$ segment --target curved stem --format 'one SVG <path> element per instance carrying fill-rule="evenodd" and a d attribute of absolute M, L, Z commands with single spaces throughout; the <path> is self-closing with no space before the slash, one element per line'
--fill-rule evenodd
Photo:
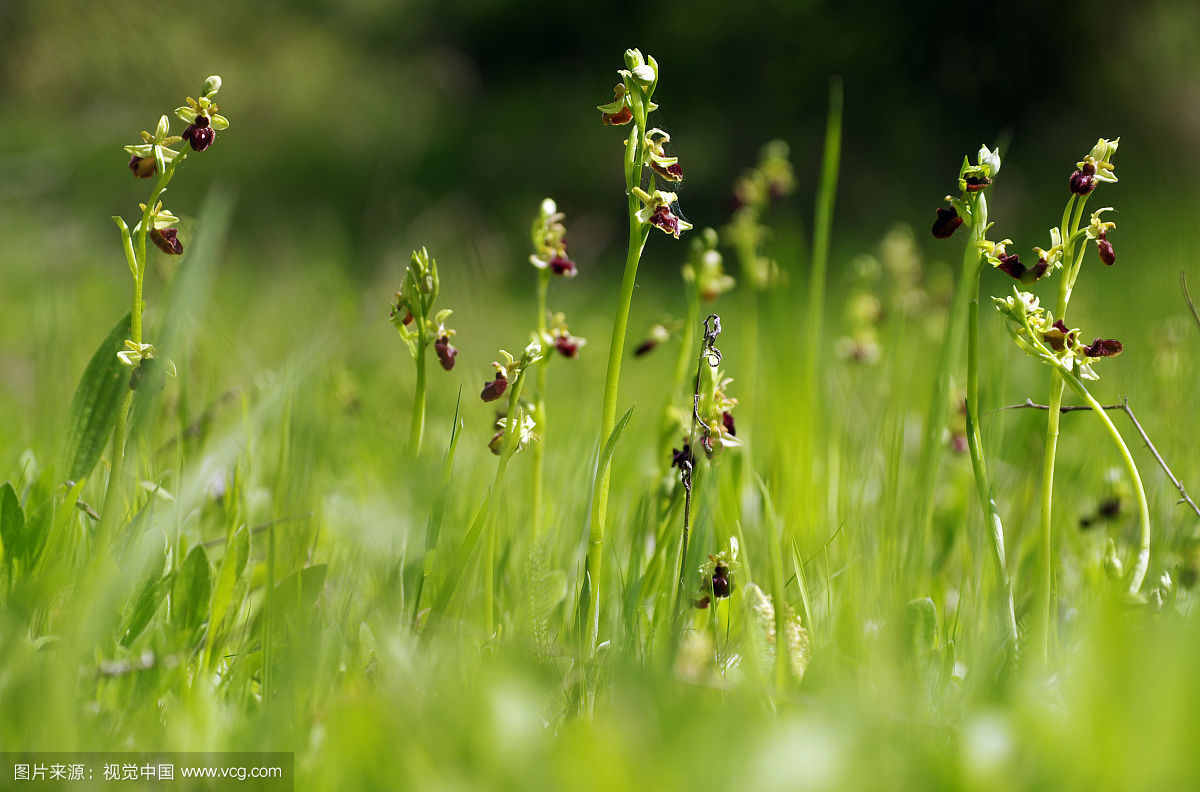
<path fill-rule="evenodd" d="M 1144 581 L 1148 569 L 1151 539 L 1147 497 L 1136 464 L 1123 438 L 1103 408 L 1095 399 L 1077 376 L 1072 372 L 1063 374 L 1067 384 L 1082 397 L 1103 422 L 1111 438 L 1117 447 L 1133 484 L 1138 506 L 1140 535 L 1138 554 L 1130 581 L 1128 592 L 1133 595 L 1139 591 Z"/>

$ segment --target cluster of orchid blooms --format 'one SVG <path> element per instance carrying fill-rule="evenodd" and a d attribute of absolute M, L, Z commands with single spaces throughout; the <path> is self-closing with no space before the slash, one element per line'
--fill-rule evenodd
<path fill-rule="evenodd" d="M 1013 296 L 995 299 L 998 312 L 1012 323 L 1014 338 L 1023 351 L 1046 361 L 1078 366 L 1077 372 L 1082 379 L 1097 379 L 1090 365 L 1099 358 L 1116 356 L 1124 349 L 1118 340 L 1097 338 L 1090 344 L 1083 343 L 1079 328 L 1071 328 L 1041 307 L 1037 296 L 1014 288 Z M 1089 223 L 1072 231 L 1056 227 L 1050 230 L 1050 249 L 1032 248 L 1038 260 L 1031 266 L 1024 264 L 1016 253 L 1009 252 L 1012 241 L 1007 239 L 997 242 L 984 239 L 977 243 L 989 264 L 1025 285 L 1029 285 L 1057 270 L 1062 270 L 1068 297 L 1082 262 L 1082 250 L 1075 245 L 1084 239 L 1095 242 L 1098 257 L 1107 266 L 1115 265 L 1116 255 L 1108 234 L 1116 224 L 1102 219 L 1104 213 L 1113 211 L 1110 206 L 1092 212 Z M 999 154 L 984 147 L 980 150 L 977 165 L 971 165 L 965 157 L 959 176 L 960 198 L 946 197 L 949 208 L 939 208 L 932 229 L 934 238 L 947 239 L 962 225 L 971 223 L 970 197 L 990 185 L 1000 166 Z M 1087 198 L 1099 183 L 1117 182 L 1112 161 L 1120 140 L 1100 139 L 1067 179 L 1072 202 Z M 1067 255 L 1077 249 L 1080 253 L 1068 262 Z"/>
<path fill-rule="evenodd" d="M 615 86 L 613 101 L 598 106 L 604 125 L 621 126 L 635 123 L 635 132 L 629 140 L 635 148 L 626 161 L 627 182 L 632 182 L 631 175 L 640 166 L 648 167 L 655 175 L 650 186 L 655 188 L 649 193 L 639 184 L 630 184 L 631 192 L 643 205 L 636 215 L 638 222 L 651 225 L 676 238 L 693 227 L 672 210 L 672 205 L 677 203 L 677 193 L 662 190 L 654 182 L 656 177 L 669 184 L 677 184 L 683 180 L 683 170 L 678 158 L 667 154 L 665 145 L 670 142 L 670 135 L 658 128 L 647 129 L 647 116 L 658 107 L 651 99 L 658 82 L 659 69 L 654 57 L 644 57 L 640 51 L 632 49 L 625 52 L 626 69 L 617 71 L 623 81 Z"/>
<path fill-rule="evenodd" d="M 167 255 L 181 255 L 184 249 L 176 228 L 179 218 L 164 207 L 160 199 L 176 168 L 187 156 L 186 150 L 170 148 L 176 144 L 187 143 L 193 152 L 205 151 L 214 143 L 217 132 L 229 128 L 228 120 L 218 112 L 221 108 L 212 100 L 221 88 L 221 77 L 214 75 L 205 80 L 199 99 L 187 97 L 185 106 L 176 108 L 175 115 L 188 124 L 181 135 L 170 135 L 170 117 L 162 114 L 153 132 L 141 131 L 142 142 L 123 147 L 129 155 L 128 168 L 137 179 L 159 176 L 149 202 L 139 204 L 141 219 L 131 230 L 120 216 L 113 218 L 120 230 L 128 264 L 135 281 L 135 301 L 132 324 L 134 338 L 125 341 L 125 348 L 117 353 L 121 362 L 135 370 L 130 387 L 136 389 L 141 379 L 138 369 L 142 362 L 156 359 L 157 350 L 154 345 L 141 341 L 141 313 L 144 307 L 141 298 L 141 287 L 146 265 L 145 244 L 147 239 Z M 175 375 L 174 364 L 168 360 L 166 364 L 169 374 Z"/>

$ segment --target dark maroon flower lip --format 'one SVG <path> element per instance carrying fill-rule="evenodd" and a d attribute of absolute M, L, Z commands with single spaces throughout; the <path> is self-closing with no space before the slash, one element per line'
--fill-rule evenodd
<path fill-rule="evenodd" d="M 1089 357 L 1111 357 L 1120 354 L 1123 350 L 1123 345 L 1118 339 L 1106 339 L 1096 338 L 1091 345 L 1084 348 L 1084 354 Z"/>
<path fill-rule="evenodd" d="M 685 440 L 681 449 L 672 449 L 672 458 L 671 467 L 680 469 L 681 471 L 685 469 L 685 466 L 689 468 L 694 464 L 694 458 L 692 454 L 690 443 Z"/>
<path fill-rule="evenodd" d="M 183 253 L 183 247 L 177 236 L 177 229 L 171 228 L 163 229 L 152 229 L 148 236 L 153 243 L 161 250 L 165 253 L 171 255 L 178 255 Z"/>
<path fill-rule="evenodd" d="M 664 205 L 660 205 L 654 211 L 649 219 L 649 223 L 677 237 L 680 235 L 679 220 L 670 210 L 670 208 Z"/>
<path fill-rule="evenodd" d="M 556 255 L 548 263 L 548 267 L 553 274 L 566 277 L 573 277 L 577 272 L 577 268 L 573 261 L 564 256 Z"/>
<path fill-rule="evenodd" d="M 154 175 L 157 171 L 157 160 L 153 157 L 140 157 L 135 155 L 130 158 L 128 167 L 136 178 L 148 178 Z"/>
<path fill-rule="evenodd" d="M 640 357 L 645 355 L 652 351 L 657 346 L 657 342 L 652 339 L 647 339 L 640 343 L 635 349 L 633 353 L 635 357 Z"/>
<path fill-rule="evenodd" d="M 953 207 L 947 208 L 942 207 L 936 210 L 937 216 L 932 227 L 932 234 L 935 238 L 942 239 L 948 238 L 963 224 L 963 220 Z"/>
<path fill-rule="evenodd" d="M 731 413 L 727 411 L 723 411 L 722 416 L 722 422 L 725 429 L 731 436 L 736 436 L 736 433 L 734 419 Z"/>
<path fill-rule="evenodd" d="M 1107 238 L 1107 232 L 1102 231 L 1097 240 L 1098 253 L 1103 263 L 1108 266 L 1114 266 L 1116 257 L 1114 248 Z"/>
<path fill-rule="evenodd" d="M 1076 171 L 1072 173 L 1069 179 L 1069 187 L 1071 192 L 1076 195 L 1083 196 L 1088 195 L 1095 188 L 1094 167 L 1091 167 L 1092 175 L 1082 170 Z"/>
<path fill-rule="evenodd" d="M 1068 347 L 1074 345 L 1075 340 L 1075 336 L 1061 319 L 1055 322 L 1052 330 L 1043 333 L 1043 339 L 1055 352 L 1062 352 Z"/>
<path fill-rule="evenodd" d="M 189 143 L 194 151 L 199 152 L 206 150 L 215 141 L 215 130 L 210 126 L 207 118 L 203 116 L 197 116 L 196 121 L 189 125 L 182 134 L 182 138 Z M 199 123 L 203 119 L 203 126 Z"/>
<path fill-rule="evenodd" d="M 1015 279 L 1021 280 L 1027 270 L 1024 264 L 1020 262 L 1018 255 L 1012 254 L 999 257 L 998 269 L 1002 271 Z"/>
<path fill-rule="evenodd" d="M 499 399 L 504 393 L 508 386 L 508 381 L 504 372 L 498 371 L 493 380 L 486 383 L 481 393 L 481 399 L 485 402 L 490 402 Z"/>
<path fill-rule="evenodd" d="M 458 350 L 450 344 L 448 336 L 442 336 L 435 341 L 434 348 L 440 363 L 444 370 L 449 371 L 454 368 L 456 355 L 458 354 Z"/>
<path fill-rule="evenodd" d="M 730 577 L 730 571 L 728 567 L 721 564 L 717 564 L 714 569 L 711 580 L 714 597 L 719 599 L 724 598 L 728 598 L 731 594 L 733 587 Z"/>
<path fill-rule="evenodd" d="M 617 113 L 602 113 L 602 124 L 614 126 L 625 125 L 629 123 L 634 119 L 630 108 L 626 106 L 621 108 Z"/>
<path fill-rule="evenodd" d="M 574 338 L 567 336 L 561 336 L 556 338 L 554 343 L 557 351 L 564 356 L 568 358 L 576 358 L 578 354 L 579 346 L 578 342 Z"/>
<path fill-rule="evenodd" d="M 986 177 L 970 175 L 964 178 L 967 192 L 976 192 L 988 187 L 991 183 L 991 179 Z"/>
<path fill-rule="evenodd" d="M 682 181 L 683 177 L 683 173 L 681 165 L 677 163 L 668 166 L 664 166 L 652 160 L 649 166 L 667 181 L 676 182 Z"/>
<path fill-rule="evenodd" d="M 1049 268 L 1049 262 L 1044 258 L 1040 258 L 1034 266 L 1028 267 L 1021 262 L 1016 254 L 1000 256 L 997 268 L 1012 277 L 1026 284 L 1032 283 L 1042 277 Z"/>

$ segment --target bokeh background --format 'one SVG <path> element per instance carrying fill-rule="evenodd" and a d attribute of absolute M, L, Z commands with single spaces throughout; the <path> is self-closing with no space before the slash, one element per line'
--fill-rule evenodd
<path fill-rule="evenodd" d="M 579 278 L 554 299 L 601 347 L 624 252 L 625 207 L 619 163 L 622 132 L 601 126 L 595 105 L 609 99 L 624 48 L 638 45 L 662 64 L 658 116 L 686 170 L 680 211 L 698 227 L 723 225 L 729 218 L 730 185 L 769 139 L 790 143 L 798 191 L 771 212 L 776 254 L 796 285 L 806 282 L 808 239 L 831 77 L 844 81 L 845 121 L 827 315 L 836 324 L 856 256 L 871 250 L 896 222 L 913 227 L 931 273 L 958 259 L 958 244 L 936 244 L 925 232 L 964 155 L 1000 142 L 1005 167 L 990 200 L 997 238 L 1011 237 L 1020 251 L 1048 243 L 1073 165 L 1099 136 L 1121 137 L 1117 185 L 1102 199 L 1118 206 L 1117 268 L 1095 268 L 1079 287 L 1081 317 L 1135 351 L 1156 344 L 1165 322 L 1187 316 L 1177 277 L 1194 262 L 1200 128 L 1200 6 L 1179 1 L 966 4 L 751 2 L 557 4 L 545 2 L 211 2 L 170 6 L 149 2 L 0 2 L 0 408 L 28 419 L 0 422 L 0 445 L 12 455 L 58 433 L 74 382 L 93 347 L 128 301 L 127 275 L 110 215 L 133 215 L 147 185 L 130 177 L 122 148 L 213 73 L 224 75 L 221 103 L 233 127 L 171 184 L 167 206 L 184 217 L 183 239 L 213 186 L 237 201 L 211 305 L 202 319 L 211 354 L 192 366 L 210 399 L 313 344 L 339 345 L 347 359 L 360 347 L 395 346 L 395 404 L 382 406 L 386 423 L 405 424 L 409 369 L 384 319 L 410 250 L 426 244 L 440 261 L 468 379 L 486 370 L 496 346 L 524 343 L 497 331 L 531 299 L 527 228 L 541 198 L 551 194 L 568 214 Z M 666 313 L 680 313 L 678 270 L 687 249 L 654 235 L 642 266 L 632 336 Z M 174 265 L 160 256 L 147 288 L 152 321 Z M 1114 371 L 1113 391 L 1138 398 L 1142 368 Z M 1004 294 L 1012 282 L 989 271 L 984 293 Z M 983 330 L 1004 344 L 998 321 Z M 599 387 L 598 364 L 582 375 Z M 364 356 L 362 368 L 373 371 L 380 357 Z"/>
<path fill-rule="evenodd" d="M 222 100 L 233 123 L 217 163 L 196 164 L 236 189 L 240 199 L 233 233 L 264 267 L 296 256 L 314 241 L 346 246 L 345 265 L 370 273 L 393 248 L 470 239 L 483 267 L 501 269 L 542 195 L 553 194 L 575 216 L 588 216 L 597 245 L 579 252 L 615 269 L 612 247 L 623 245 L 617 132 L 601 127 L 593 106 L 608 99 L 624 47 L 638 46 L 663 64 L 660 117 L 688 171 L 682 210 L 697 225 L 724 222 L 729 183 L 766 140 L 780 136 L 791 143 L 800 183 L 794 215 L 809 218 L 830 75 L 843 77 L 846 97 L 844 162 L 837 232 L 872 239 L 897 219 L 923 228 L 952 181 L 960 157 L 985 142 L 1006 141 L 1004 187 L 995 197 L 1014 237 L 1041 232 L 1045 207 L 1057 207 L 1069 168 L 1098 136 L 1121 137 L 1122 198 L 1158 194 L 1189 202 L 1200 161 L 1200 9 L 1183 0 L 995 3 L 820 2 L 562 3 L 492 0 L 464 3 L 307 0 L 165 4 L 148 2 L 30 2 L 0 1 L 0 192 L 5 226 L 26 222 L 58 230 L 48 255 L 95 266 L 107 224 L 142 188 L 120 172 L 121 148 L 211 72 L 225 76 Z M 176 204 L 195 203 L 187 191 L 207 189 L 208 177 L 173 186 Z"/>

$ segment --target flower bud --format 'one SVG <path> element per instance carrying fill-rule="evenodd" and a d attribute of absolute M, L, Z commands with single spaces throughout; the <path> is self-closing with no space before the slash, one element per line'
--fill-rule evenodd
<path fill-rule="evenodd" d="M 222 81 L 219 75 L 213 75 L 206 78 L 201 94 L 204 97 L 210 97 L 216 95 L 219 91 L 222 85 Z"/>

